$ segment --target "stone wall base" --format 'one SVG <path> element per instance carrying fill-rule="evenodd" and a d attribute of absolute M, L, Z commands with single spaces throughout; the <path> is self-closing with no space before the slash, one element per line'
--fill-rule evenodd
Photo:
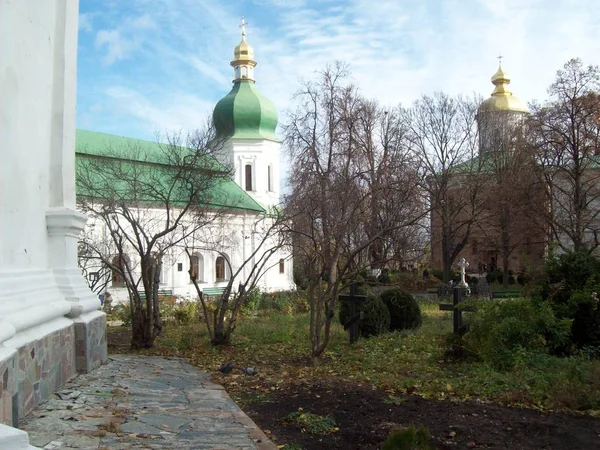
<path fill-rule="evenodd" d="M 94 311 L 82 315 L 75 319 L 74 318 L 75 328 L 76 362 L 76 369 L 78 373 L 88 373 L 107 361 L 106 321 L 106 315 L 98 311 Z"/>
<path fill-rule="evenodd" d="M 65 318 L 58 318 L 46 324 L 28 329 L 5 342 L 0 348 L 0 423 L 18 428 L 18 422 L 36 406 L 46 399 L 53 392 L 75 375 L 75 333 L 73 321 Z"/>

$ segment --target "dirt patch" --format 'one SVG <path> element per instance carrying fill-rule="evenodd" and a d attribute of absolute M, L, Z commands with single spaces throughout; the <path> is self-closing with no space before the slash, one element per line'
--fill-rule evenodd
<path fill-rule="evenodd" d="M 423 425 L 428 428 L 437 449 L 478 448 L 511 449 L 600 449 L 600 420 L 589 416 L 558 413 L 542 413 L 531 410 L 505 407 L 474 402 L 454 402 L 429 400 L 413 395 L 398 395 L 392 398 L 382 391 L 362 385 L 348 383 L 324 384 L 290 385 L 269 395 L 268 399 L 259 403 L 250 403 L 243 409 L 277 443 L 297 444 L 303 449 L 379 449 L 390 431 L 410 424 Z M 280 419 L 299 410 L 316 414 L 333 416 L 339 430 L 326 435 L 313 435 L 292 424 L 286 423 Z"/>

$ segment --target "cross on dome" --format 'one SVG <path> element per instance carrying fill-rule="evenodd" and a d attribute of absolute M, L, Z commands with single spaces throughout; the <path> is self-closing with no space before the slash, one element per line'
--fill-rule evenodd
<path fill-rule="evenodd" d="M 242 37 L 244 38 L 246 35 L 246 25 L 248 25 L 248 22 L 246 22 L 244 16 L 242 16 L 241 23 L 240 27 L 242 31 Z"/>

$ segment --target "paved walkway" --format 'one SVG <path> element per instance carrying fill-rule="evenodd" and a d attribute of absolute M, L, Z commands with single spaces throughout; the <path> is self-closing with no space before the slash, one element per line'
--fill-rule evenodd
<path fill-rule="evenodd" d="M 181 359 L 152 357 L 133 355 L 111 355 L 107 364 L 89 374 L 77 376 L 24 419 L 19 427 L 29 433 L 31 445 L 45 449 L 220 449 L 245 449 L 271 450 L 276 448 L 219 385 L 210 382 L 208 376 Z"/>

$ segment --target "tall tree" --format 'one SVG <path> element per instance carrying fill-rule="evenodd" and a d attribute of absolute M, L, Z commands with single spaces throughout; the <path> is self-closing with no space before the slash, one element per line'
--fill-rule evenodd
<path fill-rule="evenodd" d="M 600 245 L 600 165 L 600 69 L 596 66 L 585 66 L 580 59 L 570 59 L 557 74 L 555 80 L 548 90 L 550 98 L 546 103 L 533 105 L 529 128 L 532 144 L 536 149 L 544 180 L 547 187 L 548 203 L 546 222 L 555 243 L 564 250 L 585 251 L 591 252 Z"/>
<path fill-rule="evenodd" d="M 231 170 L 217 163 L 213 155 L 222 149 L 209 127 L 185 137 L 180 134 L 169 136 L 166 144 L 155 144 L 130 141 L 122 146 L 99 149 L 78 148 L 76 177 L 79 207 L 95 219 L 97 233 L 105 233 L 106 239 L 89 238 L 94 234 L 86 233 L 82 242 L 83 252 L 90 257 L 97 258 L 101 265 L 110 269 L 116 278 L 127 288 L 132 319 L 132 348 L 150 348 L 162 329 L 158 296 L 158 290 L 163 261 L 169 250 L 184 242 L 215 218 L 212 202 L 220 183 L 229 179 Z"/>
<path fill-rule="evenodd" d="M 371 246 L 377 246 L 368 257 L 370 267 L 380 267 L 382 255 L 380 240 L 393 230 L 413 226 L 423 217 L 421 208 L 413 200 L 419 193 L 415 182 L 410 183 L 410 166 L 400 164 L 399 160 L 405 156 L 399 149 L 388 148 L 387 156 L 383 147 L 373 145 L 375 136 L 367 129 L 366 122 L 378 128 L 384 116 L 370 107 L 358 93 L 355 87 L 347 83 L 348 72 L 341 62 L 321 72 L 317 80 L 305 83 L 297 96 L 300 102 L 298 109 L 291 113 L 285 130 L 286 146 L 289 152 L 292 167 L 291 180 L 291 193 L 286 200 L 288 213 L 293 223 L 295 250 L 301 253 L 299 258 L 307 262 L 305 275 L 310 306 L 310 332 L 312 356 L 319 357 L 327 347 L 338 294 L 346 282 L 356 274 L 358 258 Z M 388 206 L 389 214 L 383 214 L 387 199 L 395 204 L 395 210 Z M 384 167 L 392 159 L 398 172 Z M 376 198 L 378 206 L 373 207 Z"/>
<path fill-rule="evenodd" d="M 431 214 L 432 254 L 440 254 L 444 276 L 444 281 L 448 281 L 452 264 L 468 242 L 471 231 L 481 212 L 481 198 L 480 193 L 481 179 L 479 175 L 481 160 L 476 158 L 478 146 L 477 128 L 475 118 L 477 107 L 481 102 L 477 99 L 454 98 L 438 91 L 432 96 L 423 96 L 415 102 L 411 108 L 405 110 L 405 122 L 408 130 L 407 137 L 412 153 L 419 164 L 418 169 L 421 187 L 427 193 L 426 200 Z"/>

